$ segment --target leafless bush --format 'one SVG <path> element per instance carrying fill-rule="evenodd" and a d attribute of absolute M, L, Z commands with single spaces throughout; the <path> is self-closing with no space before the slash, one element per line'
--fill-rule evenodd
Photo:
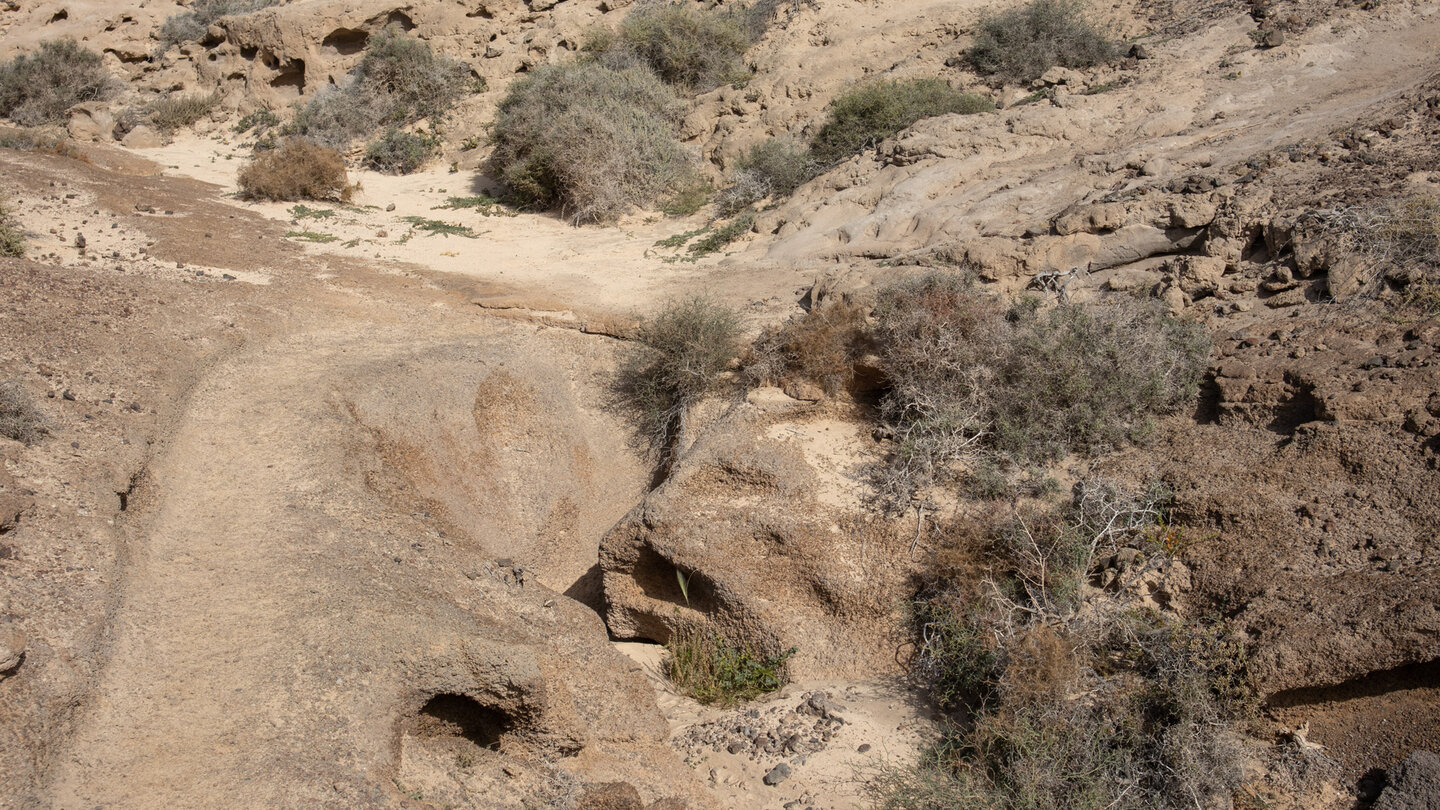
<path fill-rule="evenodd" d="M 1355 206 L 1310 212 L 1299 221 L 1298 226 L 1331 243 L 1334 254 L 1360 263 L 1354 294 L 1364 297 L 1375 297 L 1392 288 L 1408 292 L 1411 287 L 1423 294 L 1426 287 L 1440 284 L 1440 214 L 1440 198 L 1417 195 L 1411 197 L 1368 206 Z"/>
<path fill-rule="evenodd" d="M 43 416 L 35 406 L 32 398 L 18 381 L 12 380 L 0 384 L 0 436 L 29 445 L 37 441 L 49 432 L 46 426 Z"/>
<path fill-rule="evenodd" d="M 780 326 L 767 329 L 755 340 L 746 363 L 746 375 L 752 384 L 787 384 L 794 381 L 813 382 L 829 395 L 843 390 L 854 376 L 854 366 L 865 339 L 865 308 L 859 304 L 836 301 L 814 308 L 802 316 L 792 318 Z"/>
<path fill-rule="evenodd" d="M 242 198 L 278 201 L 315 200 L 348 201 L 352 192 L 343 158 L 336 150 L 298 138 L 292 138 L 276 149 L 259 154 L 238 173 L 238 184 Z"/>
<path fill-rule="evenodd" d="M 577 223 L 609 221 L 636 206 L 652 205 L 693 179 L 693 163 L 676 136 L 681 109 L 673 93 L 646 68 L 634 67 L 616 70 L 590 61 L 541 67 L 513 84 L 500 104 L 492 133 L 494 168 L 504 180 L 511 196 L 520 204 L 536 208 L 559 206 L 567 218 Z"/>
<path fill-rule="evenodd" d="M 69 40 L 51 40 L 42 43 L 36 52 L 20 54 L 0 67 L 0 114 L 22 125 L 33 126 L 64 121 L 68 110 L 76 104 L 109 98 L 118 91 L 119 85 L 106 71 L 101 56 Z"/>

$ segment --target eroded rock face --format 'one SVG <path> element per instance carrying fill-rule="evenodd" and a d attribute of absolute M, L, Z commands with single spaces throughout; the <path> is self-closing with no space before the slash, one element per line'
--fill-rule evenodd
<path fill-rule="evenodd" d="M 801 442 L 785 442 L 789 421 L 742 404 L 719 421 L 679 460 L 670 479 L 621 521 L 603 542 L 601 552 L 607 623 L 615 637 L 666 642 L 678 629 L 699 627 L 718 632 L 734 642 L 749 642 L 772 654 L 796 647 L 790 666 L 793 678 L 873 674 L 896 669 L 893 642 L 899 631 L 893 602 L 909 568 L 904 541 L 886 522 L 860 517 L 829 499 L 822 461 Z"/>

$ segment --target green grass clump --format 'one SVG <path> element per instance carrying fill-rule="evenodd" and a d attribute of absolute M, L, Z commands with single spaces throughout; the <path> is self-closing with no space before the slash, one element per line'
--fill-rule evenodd
<path fill-rule="evenodd" d="M 941 79 L 920 78 L 905 80 L 878 80 L 861 85 L 837 97 L 832 104 L 827 121 L 816 134 L 810 145 L 811 158 L 822 166 L 831 165 L 897 134 L 922 119 L 947 114 L 972 114 L 994 110 L 994 103 L 983 97 L 958 91 Z"/>
<path fill-rule="evenodd" d="M 411 224 L 413 228 L 426 232 L 432 235 L 441 235 L 447 237 L 451 235 L 455 235 L 473 239 L 480 236 L 467 226 L 414 216 L 406 216 L 401 219 Z"/>
<path fill-rule="evenodd" d="M 715 227 L 702 237 L 688 246 L 687 250 L 692 256 L 701 257 L 717 252 L 752 231 L 755 223 L 755 214 L 747 212 L 722 225 Z"/>
<path fill-rule="evenodd" d="M 1052 67 L 1083 68 L 1110 61 L 1116 57 L 1117 49 L 1088 15 L 1085 6 L 1077 0 L 1032 0 L 1024 6 L 986 17 L 981 21 L 968 54 L 970 60 L 977 70 L 1008 82 L 1025 83 L 1035 80 Z"/>
<path fill-rule="evenodd" d="M 243 134 L 253 131 L 258 135 L 268 130 L 279 126 L 281 122 L 278 116 L 272 111 L 268 109 L 262 109 L 249 113 L 241 118 L 234 127 L 234 133 Z"/>
<path fill-rule="evenodd" d="M 492 166 L 506 185 L 509 198 L 520 206 L 538 209 L 557 208 L 575 224 L 610 221 L 633 208 L 653 205 L 694 180 L 693 162 L 676 137 L 682 108 L 672 91 L 642 65 L 616 69 L 589 61 L 540 67 L 513 84 L 499 106 L 492 132 Z"/>
<path fill-rule="evenodd" d="M 328 243 L 339 241 L 339 237 L 335 235 L 326 233 L 304 230 L 306 231 L 290 231 L 286 233 L 285 237 L 301 241 L 315 243 Z"/>
<path fill-rule="evenodd" d="M 70 40 L 52 40 L 41 43 L 37 51 L 21 54 L 0 67 L 0 115 L 25 126 L 62 123 L 71 107 L 79 103 L 109 99 L 119 91 L 119 84 L 108 73 L 99 54 L 84 48 Z"/>
<path fill-rule="evenodd" d="M 298 220 L 305 219 L 325 219 L 335 216 L 335 209 L 321 209 L 311 208 L 303 204 L 298 204 L 289 208 L 289 212 L 293 218 Z"/>
<path fill-rule="evenodd" d="M 703 704 L 731 705 L 756 698 L 781 687 L 785 682 L 785 661 L 797 651 L 793 648 L 776 655 L 766 655 L 748 645 L 735 645 L 719 634 L 691 630 L 677 632 L 666 646 L 667 654 L 665 669 L 667 676 L 681 692 Z"/>
<path fill-rule="evenodd" d="M 513 217 L 518 216 L 517 212 L 506 207 L 500 200 L 485 194 L 467 197 L 449 197 L 444 205 L 434 206 L 434 210 L 473 210 L 483 216 Z"/>
<path fill-rule="evenodd" d="M 299 111 L 289 126 L 290 132 L 328 146 L 342 148 L 381 129 L 392 130 L 426 119 L 436 120 L 447 114 L 472 85 L 470 68 L 461 63 L 433 52 L 427 43 L 406 34 L 393 24 L 370 38 L 363 60 L 343 87 L 324 90 Z"/>
<path fill-rule="evenodd" d="M 586 48 L 611 64 L 622 64 L 627 58 L 634 58 L 648 65 L 662 81 L 682 88 L 692 94 L 749 78 L 749 70 L 741 59 L 752 43 L 744 10 L 735 11 L 728 7 L 702 7 L 687 3 L 663 3 L 641 5 L 629 14 L 616 33 L 598 35 Z"/>

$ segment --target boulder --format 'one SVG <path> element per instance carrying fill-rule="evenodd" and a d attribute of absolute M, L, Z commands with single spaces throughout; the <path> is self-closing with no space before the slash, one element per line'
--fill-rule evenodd
<path fill-rule="evenodd" d="M 91 142 L 112 140 L 116 121 L 106 105 L 96 102 L 88 102 L 73 107 L 70 111 L 70 117 L 67 127 L 69 135 L 75 140 Z"/>
<path fill-rule="evenodd" d="M 121 144 L 130 149 L 152 149 L 164 146 L 165 142 L 160 134 L 146 125 L 141 125 L 134 128 L 121 139 Z"/>
<path fill-rule="evenodd" d="M 1374 804 L 1372 810 L 1440 810 L 1440 755 L 1424 750 L 1418 750 L 1413 752 L 1387 775 L 1388 784 Z"/>
<path fill-rule="evenodd" d="M 24 656 L 27 644 L 26 635 L 18 628 L 11 625 L 2 625 L 0 629 L 0 677 L 9 674 L 19 666 Z"/>

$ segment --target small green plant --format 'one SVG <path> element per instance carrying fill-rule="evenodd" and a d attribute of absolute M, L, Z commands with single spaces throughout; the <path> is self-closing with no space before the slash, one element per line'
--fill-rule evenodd
<path fill-rule="evenodd" d="M 367 147 L 364 160 L 366 166 L 381 173 L 405 175 L 417 171 L 439 151 L 440 141 L 434 134 L 406 132 L 398 129 L 391 129 Z"/>
<path fill-rule="evenodd" d="M 340 237 L 327 233 L 310 231 L 290 231 L 286 233 L 285 237 L 301 241 L 315 243 L 328 243 L 339 241 Z"/>
<path fill-rule="evenodd" d="M 268 109 L 260 109 L 243 116 L 234 127 L 234 133 L 243 134 L 253 131 L 257 136 L 268 130 L 277 127 L 281 122 L 278 116 L 272 111 Z"/>
<path fill-rule="evenodd" d="M 685 575 L 679 568 L 675 568 L 676 578 L 687 607 L 691 606 L 690 605 L 689 586 L 690 576 Z"/>
<path fill-rule="evenodd" d="M 441 235 L 447 237 L 453 235 L 474 239 L 480 236 L 467 226 L 414 216 L 406 216 L 401 219 L 411 224 L 414 229 L 427 232 L 432 235 Z"/>
<path fill-rule="evenodd" d="M 776 655 L 766 655 L 748 645 L 735 645 L 719 634 L 700 630 L 683 630 L 677 632 L 667 645 L 666 673 L 672 683 L 685 694 L 704 704 L 730 705 L 755 698 L 779 688 L 785 684 L 785 663 L 797 650 L 793 647 Z"/>
<path fill-rule="evenodd" d="M 443 205 L 435 206 L 433 210 L 472 210 L 483 216 L 512 217 L 518 216 L 517 212 L 505 206 L 500 200 L 485 194 L 467 197 L 449 197 Z"/>
<path fill-rule="evenodd" d="M 1006 82 L 1025 83 L 1035 80 L 1052 67 L 1084 68 L 1113 60 L 1117 53 L 1115 45 L 1088 16 L 1085 7 L 1077 0 L 1032 0 L 1026 5 L 983 18 L 975 34 L 974 43 L 968 53 L 969 59 L 980 73 L 993 75 Z"/>
<path fill-rule="evenodd" d="M 0 67 L 0 114 L 19 124 L 33 126 L 63 122 L 70 108 L 79 103 L 108 99 L 118 92 L 119 84 L 106 72 L 101 56 L 69 40 L 52 40 L 41 43 L 37 51 L 21 54 Z"/>
<path fill-rule="evenodd" d="M 293 218 L 297 220 L 310 219 L 325 219 L 335 216 L 335 209 L 321 209 L 311 208 L 303 204 L 298 204 L 289 208 L 289 212 Z"/>
<path fill-rule="evenodd" d="M 618 69 L 591 62 L 545 65 L 512 84 L 500 104 L 492 131 L 492 166 L 505 183 L 511 200 L 520 206 L 541 209 L 558 207 L 574 224 L 609 221 L 635 207 L 653 205 L 694 181 L 693 161 L 677 139 L 681 108 L 674 94 L 645 67 L 634 65 Z"/>
<path fill-rule="evenodd" d="M 241 197 L 245 199 L 261 199 L 282 202 L 289 202 L 304 199 L 317 200 L 348 201 L 352 193 L 343 158 L 336 150 L 303 139 L 291 138 L 275 149 L 260 153 L 238 173 L 237 179 Z"/>
<path fill-rule="evenodd" d="M 707 298 L 698 296 L 668 303 L 659 313 L 640 324 L 637 337 L 642 348 L 634 352 L 621 367 L 617 383 L 617 393 L 636 415 L 640 434 L 664 457 L 683 428 L 689 410 L 704 397 L 719 388 L 727 364 L 737 355 L 739 347 L 739 318 L 736 312 Z"/>
<path fill-rule="evenodd" d="M 140 116 L 158 130 L 168 134 L 192 125 L 210 112 L 220 100 L 220 94 L 216 92 L 209 94 L 193 94 L 189 95 L 167 94 L 150 103 Z"/>
<path fill-rule="evenodd" d="M 703 257 L 719 251 L 752 231 L 755 223 L 755 215 L 749 211 L 736 217 L 726 224 L 717 227 L 687 247 L 687 252 L 696 257 Z"/>
<path fill-rule="evenodd" d="M 49 432 L 43 416 L 35 406 L 34 401 L 17 379 L 0 383 L 0 436 L 29 445 L 41 439 Z"/>
<path fill-rule="evenodd" d="M 791 138 L 772 138 L 751 148 L 737 160 L 735 174 L 730 185 L 721 192 L 717 199 L 717 212 L 722 216 L 730 216 L 768 197 L 786 197 L 817 174 L 820 168 L 806 148 Z"/>
<path fill-rule="evenodd" d="M 12 219 L 10 213 L 4 206 L 0 204 L 0 257 L 24 258 L 27 248 L 26 232 Z"/>
<path fill-rule="evenodd" d="M 681 217 L 688 216 L 697 212 L 709 202 L 714 190 L 711 182 L 707 179 L 696 175 L 692 180 L 681 187 L 661 206 L 661 212 L 670 217 Z"/>
<path fill-rule="evenodd" d="M 948 114 L 974 114 L 994 110 L 994 103 L 984 97 L 955 90 L 944 80 L 922 78 L 906 80 L 879 80 L 863 84 L 838 96 L 832 103 L 827 121 L 816 134 L 810 145 L 811 158 L 819 165 L 828 166 L 871 147 L 908 128 L 921 119 Z"/>
<path fill-rule="evenodd" d="M 163 50 L 182 43 L 200 41 L 205 37 L 209 26 L 222 17 L 248 14 L 277 4 L 280 0 L 196 0 L 186 12 L 170 16 L 162 25 L 159 32 Z"/>

